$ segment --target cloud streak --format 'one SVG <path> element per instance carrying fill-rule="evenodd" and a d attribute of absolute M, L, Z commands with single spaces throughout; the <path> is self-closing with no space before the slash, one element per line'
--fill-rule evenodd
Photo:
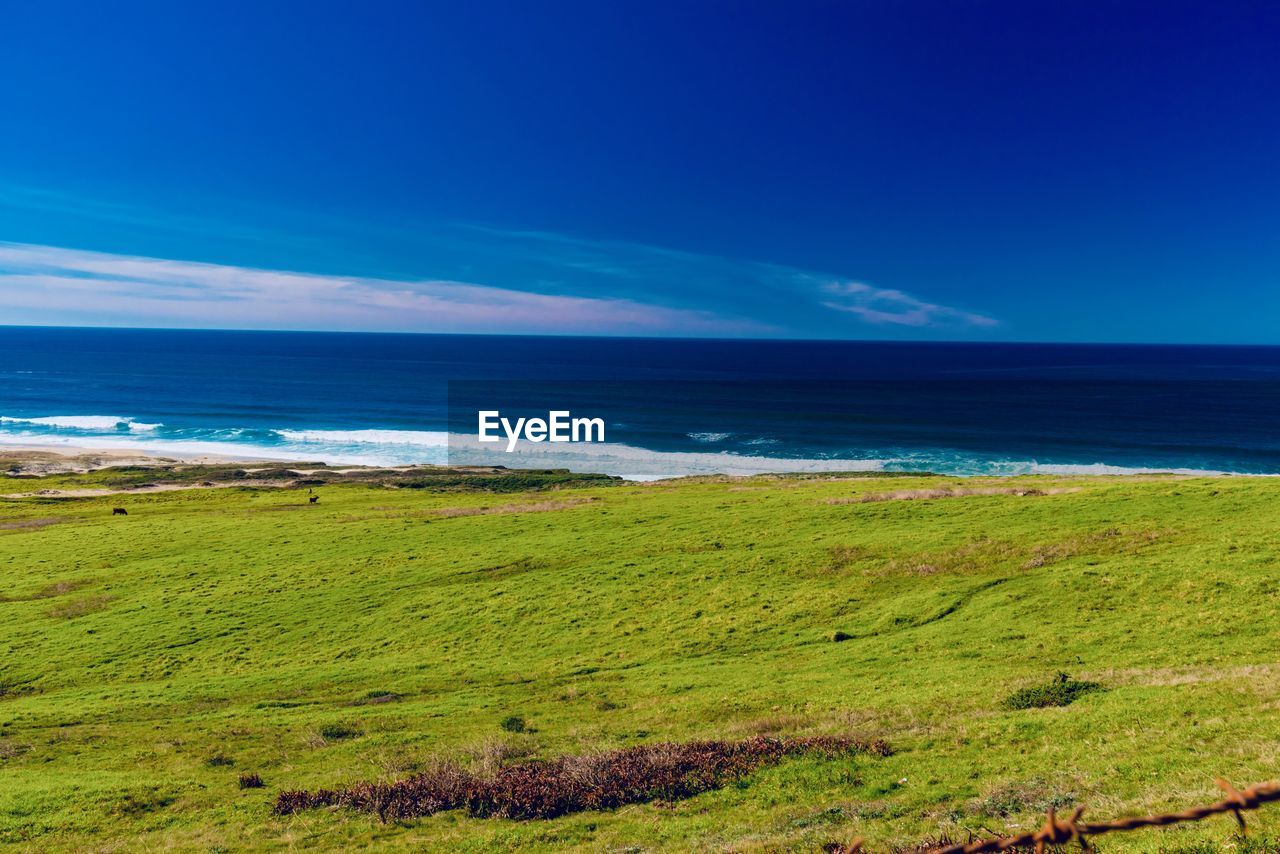
<path fill-rule="evenodd" d="M 621 241 L 591 240 L 548 232 L 507 230 L 477 226 L 464 227 L 492 239 L 486 244 L 526 260 L 592 274 L 594 281 L 609 279 L 626 287 L 671 297 L 695 298 L 706 304 L 732 305 L 755 317 L 790 317 L 811 329 L 829 323 L 831 312 L 854 317 L 868 325 L 943 329 L 996 327 L 999 321 L 988 315 L 919 298 L 898 289 L 883 288 L 797 267 L 716 256 Z"/>
<path fill-rule="evenodd" d="M 981 314 L 924 301 L 898 290 L 880 288 L 860 282 L 835 282 L 825 283 L 820 289 L 831 298 L 821 301 L 824 306 L 833 310 L 850 313 L 871 324 L 888 324 L 912 327 L 926 327 L 952 324 L 979 327 L 993 327 L 999 324 L 994 318 Z"/>
<path fill-rule="evenodd" d="M 992 316 L 916 297 L 910 293 L 793 267 L 611 240 L 593 240 L 545 232 L 453 225 L 420 231 L 427 269 L 444 275 L 417 277 L 396 273 L 381 277 L 333 275 L 99 252 L 33 244 L 0 242 L 0 322 L 57 325 L 98 325 L 366 331 L 736 337 L 876 337 L 987 329 L 999 325 Z"/>
<path fill-rule="evenodd" d="M 698 309 L 678 308 L 624 298 L 541 293 L 467 282 L 436 280 L 400 280 L 314 274 L 113 254 L 27 244 L 0 243 L 0 304 L 8 317 L 31 323 L 67 323 L 373 331 L 639 335 L 738 336 L 778 334 L 769 324 Z"/>

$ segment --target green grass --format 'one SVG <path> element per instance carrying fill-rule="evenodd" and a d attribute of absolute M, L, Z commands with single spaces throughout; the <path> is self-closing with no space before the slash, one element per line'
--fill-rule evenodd
<path fill-rule="evenodd" d="M 1047 808 L 1086 804 L 1093 819 L 1215 801 L 1217 775 L 1242 785 L 1278 776 L 1280 684 L 1280 482 L 1264 479 L 1021 479 L 1014 481 L 867 479 L 709 480 L 644 486 L 598 486 L 495 495 L 454 483 L 405 490 L 368 482 L 323 486 L 318 506 L 302 491 L 245 486 L 85 498 L 0 497 L 0 841 L 24 850 L 224 850 L 377 846 L 487 851 L 497 847 L 674 850 L 818 850 L 825 842 L 863 836 L 879 850 L 933 836 L 1029 829 Z M 402 777 L 445 758 L 482 770 L 507 762 L 668 740 L 745 737 L 754 733 L 885 738 L 895 756 L 790 760 L 693 799 L 531 822 L 470 818 L 455 811 L 401 826 L 342 810 L 273 817 L 270 808 L 278 791 Z M 1193 826 L 1098 839 L 1102 851 L 1243 851 L 1227 816 Z M 1005 698 L 1049 683 L 1058 671 L 1101 686 L 1060 707 L 1009 709 Z M 1012 485 L 1047 492 L 854 502 L 861 494 Z M 6 493 L 107 482 L 101 474 L 0 482 Z M 1280 807 L 1265 808 L 1250 821 L 1262 840 L 1280 827 Z M 239 788 L 241 776 L 260 774 L 263 788 Z"/>

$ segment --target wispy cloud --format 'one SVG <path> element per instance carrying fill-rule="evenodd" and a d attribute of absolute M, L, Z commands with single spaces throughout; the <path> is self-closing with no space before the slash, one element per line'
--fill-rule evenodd
<path fill-rule="evenodd" d="M 822 291 L 830 296 L 821 303 L 831 309 L 856 315 L 868 323 L 923 327 L 953 324 L 982 327 L 998 326 L 997 320 L 988 316 L 921 300 L 899 290 L 880 288 L 860 282 L 846 282 L 834 281 L 822 284 Z"/>
<path fill-rule="evenodd" d="M 461 223 L 384 226 L 367 223 L 317 220 L 299 236 L 218 224 L 81 200 L 55 193 L 28 190 L 0 196 L 0 202 L 55 216 L 78 210 L 137 230 L 127 241 L 151 246 L 145 235 L 168 231 L 164 245 L 187 244 L 195 255 L 258 260 L 265 245 L 274 259 L 305 258 L 317 267 L 333 269 L 383 262 L 379 275 L 334 275 L 269 268 L 282 260 L 256 267 L 87 251 L 28 243 L 0 243 L 0 323 L 199 326 L 249 328 L 627 335 L 790 337 L 840 337 L 963 334 L 999 325 L 991 315 L 821 271 L 616 240 L 585 238 L 545 231 L 507 229 Z"/>
<path fill-rule="evenodd" d="M 464 227 L 487 237 L 486 243 L 527 260 L 588 274 L 597 289 L 601 280 L 615 280 L 615 286 L 644 290 L 655 295 L 696 299 L 703 304 L 734 305 L 751 316 L 789 319 L 803 329 L 822 327 L 833 311 L 871 325 L 948 329 L 997 326 L 999 321 L 988 315 L 923 299 L 898 289 L 883 288 L 816 271 L 791 266 L 717 256 L 614 240 L 593 240 L 548 232 L 510 230 L 476 226 Z"/>
<path fill-rule="evenodd" d="M 433 280 L 402 280 L 324 275 L 103 253 L 28 244 L 0 243 L 0 305 L 11 322 L 113 324 L 293 329 L 651 335 L 767 335 L 779 332 L 770 324 L 705 310 L 668 306 L 619 297 L 597 297 L 544 293 L 466 282 Z"/>

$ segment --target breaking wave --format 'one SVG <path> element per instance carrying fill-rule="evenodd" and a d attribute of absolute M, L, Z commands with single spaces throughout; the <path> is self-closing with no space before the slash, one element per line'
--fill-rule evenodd
<path fill-rule="evenodd" d="M 419 464 L 502 465 L 514 468 L 557 468 L 606 473 L 637 480 L 708 474 L 812 473 L 862 471 L 925 471 L 951 475 L 1130 475 L 1168 473 L 1187 475 L 1220 475 L 1228 472 L 1188 467 L 1124 466 L 1104 462 L 1072 463 L 1013 460 L 948 449 L 876 449 L 828 456 L 742 453 L 699 448 L 732 437 L 733 433 L 690 433 L 691 449 L 658 451 L 621 443 L 581 444 L 520 443 L 512 453 L 499 452 L 491 445 L 480 446 L 474 436 L 435 431 L 380 429 L 219 428 L 178 426 L 109 415 L 0 416 L 0 444 L 122 450 L 184 458 L 214 456 L 237 459 L 324 462 L 332 464 L 387 466 Z M 775 450 L 781 443 L 771 438 L 740 443 Z"/>
<path fill-rule="evenodd" d="M 140 422 L 130 418 L 102 415 L 69 415 L 65 416 L 49 416 L 29 418 L 5 416 L 0 416 L 0 424 L 30 425 L 34 427 L 91 431 L 140 432 L 148 432 L 163 426 L 162 424 Z"/>

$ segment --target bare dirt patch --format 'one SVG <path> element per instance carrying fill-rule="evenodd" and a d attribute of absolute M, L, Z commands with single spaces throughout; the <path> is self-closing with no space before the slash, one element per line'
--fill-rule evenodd
<path fill-rule="evenodd" d="M 927 500 L 981 496 L 1001 496 L 1034 497 L 1075 492 L 1079 488 L 1057 488 L 1043 489 L 1027 487 L 988 487 L 966 488 L 941 487 L 926 489 L 909 489 L 844 497 L 824 498 L 822 503 L 833 505 L 856 504 L 890 501 Z"/>
<path fill-rule="evenodd" d="M 1143 529 L 1127 530 L 1113 528 L 1069 537 L 1054 543 L 1026 544 L 984 537 L 948 549 L 899 558 L 886 562 L 883 572 L 926 576 L 945 573 L 955 573 L 1012 565 L 1023 570 L 1035 569 L 1075 557 L 1094 555 L 1137 554 L 1149 546 L 1167 538 L 1172 532 Z"/>
<path fill-rule="evenodd" d="M 112 600 L 112 596 L 105 594 L 98 594 L 71 601 L 61 606 L 51 609 L 49 613 L 51 617 L 62 619 L 73 619 L 105 609 Z"/>
<path fill-rule="evenodd" d="M 59 523 L 65 520 L 61 518 L 51 517 L 43 518 L 11 520 L 0 520 L 0 531 L 14 531 L 35 530 Z"/>
<path fill-rule="evenodd" d="M 845 569 L 855 564 L 876 559 L 880 556 L 861 545 L 839 545 L 830 548 L 830 559 L 826 569 L 832 572 L 837 572 Z"/>
<path fill-rule="evenodd" d="M 598 497 L 562 500 L 554 500 L 486 506 L 442 508 L 431 511 L 426 515 L 442 518 L 450 518 L 483 515 L 496 515 L 522 513 L 547 512 L 571 508 L 598 501 Z"/>
<path fill-rule="evenodd" d="M 31 601 L 58 597 L 74 591 L 87 585 L 91 582 L 86 579 L 78 579 L 55 582 L 41 588 L 34 593 L 23 596 L 8 596 L 0 595 L 0 603 L 10 602 Z"/>
<path fill-rule="evenodd" d="M 1114 553 L 1121 552 L 1136 553 L 1141 547 L 1156 542 L 1166 536 L 1167 532 L 1152 530 L 1124 531 L 1117 529 L 1108 529 L 1103 531 L 1075 537 L 1056 543 L 1036 546 L 1022 567 L 1026 569 L 1038 568 L 1068 558 L 1091 553 Z"/>

